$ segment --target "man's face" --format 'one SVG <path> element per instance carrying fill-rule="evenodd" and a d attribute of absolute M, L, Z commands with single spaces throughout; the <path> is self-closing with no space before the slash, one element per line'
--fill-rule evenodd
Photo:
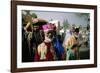
<path fill-rule="evenodd" d="M 54 31 L 48 31 L 47 36 L 48 38 L 52 39 L 54 35 L 53 32 Z"/>
<path fill-rule="evenodd" d="M 45 40 L 47 40 L 51 42 L 53 40 L 54 36 L 54 31 L 52 30 L 50 30 L 46 32 L 45 37 L 46 37 Z"/>
<path fill-rule="evenodd" d="M 38 19 L 37 18 L 33 18 L 32 16 L 32 21 L 33 23 L 37 23 L 38 21 Z"/>

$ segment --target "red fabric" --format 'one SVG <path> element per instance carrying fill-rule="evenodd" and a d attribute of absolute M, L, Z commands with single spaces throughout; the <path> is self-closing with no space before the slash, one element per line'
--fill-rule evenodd
<path fill-rule="evenodd" d="M 34 61 L 39 61 L 40 59 L 40 57 L 37 51 L 36 52 L 34 57 Z"/>
<path fill-rule="evenodd" d="M 64 56 L 66 55 L 62 54 L 61 57 L 62 60 L 64 60 Z"/>
<path fill-rule="evenodd" d="M 50 46 L 51 48 L 51 43 L 45 43 L 47 47 L 47 50 L 46 59 L 42 61 L 53 61 L 53 55 L 50 50 L 51 49 Z M 41 61 L 40 58 L 40 56 L 36 50 L 36 52 L 34 57 L 34 61 Z"/>
<path fill-rule="evenodd" d="M 45 43 L 47 47 L 47 51 L 46 58 L 47 61 L 52 61 L 53 59 L 53 55 L 50 50 L 51 49 L 50 46 L 51 48 L 51 43 Z"/>

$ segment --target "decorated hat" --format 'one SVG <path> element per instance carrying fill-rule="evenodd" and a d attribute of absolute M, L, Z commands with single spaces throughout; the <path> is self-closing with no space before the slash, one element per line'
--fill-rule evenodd
<path fill-rule="evenodd" d="M 47 31 L 56 29 L 56 26 L 55 25 L 51 23 L 48 23 L 42 26 L 42 27 L 44 31 Z"/>

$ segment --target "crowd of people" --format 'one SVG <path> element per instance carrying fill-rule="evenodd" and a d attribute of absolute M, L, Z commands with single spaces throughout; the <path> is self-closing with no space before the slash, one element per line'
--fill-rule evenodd
<path fill-rule="evenodd" d="M 64 36 L 59 34 L 58 32 L 57 34 L 57 27 L 55 23 L 51 23 L 45 20 L 38 18 L 36 15 L 33 14 L 29 15 L 23 16 L 22 21 L 22 62 L 31 62 L 46 61 L 50 61 L 67 60 L 79 60 L 80 58 L 79 51 L 79 47 L 80 49 L 81 44 L 78 39 L 79 35 L 80 27 L 73 27 L 69 30 L 64 33 Z M 69 34 L 67 33 L 68 31 L 69 33 Z"/>

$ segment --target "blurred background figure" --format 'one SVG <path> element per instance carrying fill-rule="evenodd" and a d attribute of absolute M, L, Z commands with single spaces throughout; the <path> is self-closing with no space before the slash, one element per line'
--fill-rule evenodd
<path fill-rule="evenodd" d="M 69 28 L 71 29 L 66 29 L 64 33 L 64 38 L 63 43 L 65 43 L 68 38 L 74 33 L 75 29 L 75 25 L 73 25 Z"/>
<path fill-rule="evenodd" d="M 36 17 L 38 16 L 34 13 L 30 14 L 30 11 L 26 10 L 26 15 L 23 14 L 22 17 L 23 17 L 22 20 L 22 39 L 23 37 L 22 44 L 22 62 L 32 62 L 34 58 L 35 54 L 37 50 L 37 46 L 43 41 L 43 37 L 45 37 L 41 34 L 43 34 L 43 31 L 41 31 L 41 27 L 42 25 L 47 23 L 48 22 L 42 19 Z M 38 37 L 40 38 L 37 38 Z"/>
<path fill-rule="evenodd" d="M 75 29 L 71 36 L 70 37 L 69 36 L 67 40 L 66 38 L 66 40 L 63 44 L 64 47 L 66 52 L 66 60 L 70 60 L 69 59 L 71 55 L 72 54 L 74 54 L 71 52 L 75 52 L 74 53 L 75 58 L 73 59 L 78 59 L 78 54 L 77 56 L 78 51 L 79 40 L 78 42 L 78 40 L 79 28 L 75 28 Z M 73 46 L 76 45 L 78 46 L 75 46 L 75 50 L 74 48 L 70 48 Z M 76 50 L 77 50 L 77 51 L 73 51 Z"/>
<path fill-rule="evenodd" d="M 26 12 L 26 16 L 25 14 L 22 14 L 22 62 L 31 62 L 32 60 L 32 50 L 30 44 L 31 46 L 30 41 L 32 37 L 32 31 L 31 18 L 30 11 L 26 11 L 28 10 L 24 11 Z M 36 18 L 36 14 L 35 17 L 33 18 Z"/>

